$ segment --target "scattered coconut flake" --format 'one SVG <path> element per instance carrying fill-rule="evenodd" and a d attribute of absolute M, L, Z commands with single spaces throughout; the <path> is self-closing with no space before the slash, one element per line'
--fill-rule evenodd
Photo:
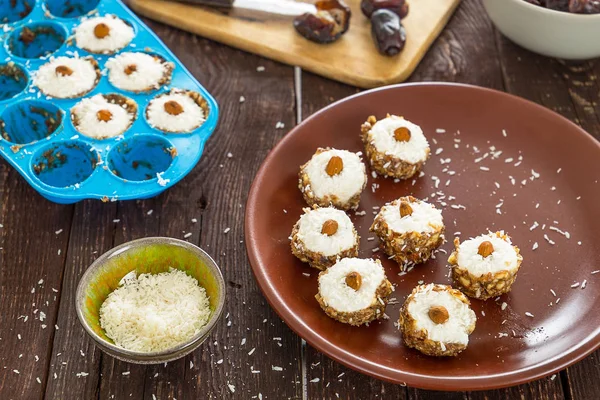
<path fill-rule="evenodd" d="M 584 280 L 581 285 L 581 289 L 585 289 L 585 288 L 587 284 L 587 280 L 584 279 Z"/>
<path fill-rule="evenodd" d="M 532 250 L 535 250 L 539 247 L 538 242 L 535 242 L 532 247 Z"/>
<path fill-rule="evenodd" d="M 531 231 L 532 231 L 538 227 L 539 225 L 537 221 L 535 221 L 529 229 Z"/>
<path fill-rule="evenodd" d="M 593 275 L 599 273 L 600 273 L 600 270 L 594 270 L 596 271 L 592 271 L 591 274 Z"/>
<path fill-rule="evenodd" d="M 547 234 L 544 234 L 544 238 L 549 244 L 553 245 L 556 243 L 548 237 Z"/>
<path fill-rule="evenodd" d="M 320 378 L 316 377 L 318 378 L 314 378 L 309 381 L 312 383 L 316 383 L 320 381 Z"/>
<path fill-rule="evenodd" d="M 505 302 L 504 301 L 501 305 L 501 310 L 502 310 L 504 311 L 507 307 L 507 303 Z"/>
<path fill-rule="evenodd" d="M 239 101 L 240 103 L 244 103 L 245 102 L 245 98 L 244 96 L 240 96 Z"/>
<path fill-rule="evenodd" d="M 255 351 L 255 348 L 252 348 L 248 353 L 248 355 L 252 355 Z"/>
<path fill-rule="evenodd" d="M 283 371 L 283 368 L 278 366 L 273 366 L 272 364 L 272 370 L 275 371 Z"/>
<path fill-rule="evenodd" d="M 232 228 L 228 227 L 222 232 L 225 234 L 229 233 L 231 229 Z"/>
<path fill-rule="evenodd" d="M 265 67 L 263 66 L 258 66 L 256 69 L 257 72 L 263 72 L 265 71 Z"/>
<path fill-rule="evenodd" d="M 532 318 L 535 316 L 529 312 L 525 312 L 525 315 Z"/>
<path fill-rule="evenodd" d="M 235 387 L 234 385 L 229 383 L 228 381 L 227 384 L 227 385 L 230 391 L 233 393 L 235 392 Z"/>
<path fill-rule="evenodd" d="M 556 294 L 554 290 L 552 289 L 550 289 L 550 292 L 554 295 L 552 296 L 556 297 Z"/>
<path fill-rule="evenodd" d="M 570 286 L 572 288 L 576 288 L 580 286 L 580 283 L 578 282 L 575 283 Z"/>

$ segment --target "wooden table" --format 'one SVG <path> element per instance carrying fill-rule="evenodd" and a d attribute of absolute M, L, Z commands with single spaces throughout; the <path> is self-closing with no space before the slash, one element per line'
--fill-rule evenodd
<path fill-rule="evenodd" d="M 246 255 L 243 231 L 244 205 L 254 174 L 271 148 L 297 123 L 320 108 L 359 90 L 152 22 L 147 22 L 217 99 L 221 108 L 221 121 L 198 166 L 183 181 L 156 198 L 142 201 L 107 203 L 86 201 L 71 205 L 56 205 L 41 198 L 6 162 L 0 162 L 0 364 L 0 399 L 189 399 L 220 398 L 307 399 L 334 398 L 371 399 L 600 399 L 600 352 L 556 375 L 513 388 L 482 392 L 443 393 L 420 390 L 382 382 L 350 370 L 312 349 L 290 330 L 270 308 L 256 286 Z M 222 268 L 229 286 L 225 315 L 209 340 L 199 350 L 179 361 L 157 366 L 140 366 L 123 363 L 101 353 L 84 334 L 74 311 L 74 294 L 78 280 L 87 266 L 102 253 L 123 242 L 142 237 L 159 235 L 180 238 L 191 231 L 190 241 L 209 251 Z M 600 62 L 567 64 L 533 54 L 505 40 L 491 25 L 478 0 L 465 0 L 410 81 L 447 81 L 468 83 L 507 91 L 539 103 L 573 120 L 600 140 Z M 286 126 L 277 130 L 278 121 Z"/>

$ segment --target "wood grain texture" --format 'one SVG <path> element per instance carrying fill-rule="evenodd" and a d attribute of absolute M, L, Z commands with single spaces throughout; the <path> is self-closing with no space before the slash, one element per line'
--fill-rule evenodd
<path fill-rule="evenodd" d="M 293 69 L 157 23 L 148 23 L 217 99 L 223 115 L 216 133 L 209 141 L 200 164 L 183 181 L 156 198 L 137 202 L 104 203 L 88 201 L 74 205 L 55 205 L 41 198 L 6 162 L 0 160 L 0 346 L 0 399 L 148 399 L 245 398 L 283 399 L 374 399 L 571 400 L 600 398 L 600 351 L 555 376 L 511 388 L 491 391 L 446 393 L 420 390 L 386 383 L 350 370 L 308 346 L 303 350 L 300 340 L 271 309 L 255 284 L 246 256 L 243 233 L 244 203 L 254 175 L 267 153 L 296 122 L 297 113 L 306 118 L 324 106 L 359 91 L 353 87 L 324 79 L 303 70 L 298 92 L 294 87 Z M 207 343 L 184 359 L 165 365 L 144 367 L 119 362 L 95 349 L 80 327 L 72 303 L 79 276 L 94 259 L 113 246 L 139 237 L 165 235 L 181 238 L 190 231 L 190 241 L 206 249 L 221 267 L 228 283 L 226 314 Z M 539 103 L 577 122 L 600 140 L 600 62 L 564 63 L 533 54 L 502 38 L 491 25 L 478 0 L 465 0 L 412 76 L 411 81 L 454 81 L 505 90 Z M 274 128 L 278 121 L 284 123 L 284 129 Z M 257 72 L 257 66 L 265 66 L 265 72 Z M 40 322 L 40 310 L 46 314 Z"/>
<path fill-rule="evenodd" d="M 54 336 L 69 233 L 74 206 L 62 206 L 51 203 L 40 197 L 14 170 L 0 174 L 3 185 L 0 213 L 0 262 L 0 399 L 27 399 L 39 397 L 42 392 L 50 360 L 50 350 L 49 346 Z"/>
<path fill-rule="evenodd" d="M 403 52 L 398 57 L 387 57 L 378 53 L 371 37 L 369 20 L 360 12 L 360 0 L 350 0 L 346 2 L 353 8 L 350 28 L 344 36 L 334 43 L 326 45 L 318 44 L 308 41 L 296 33 L 290 19 L 259 15 L 248 18 L 229 16 L 217 11 L 191 5 L 161 0 L 129 0 L 130 6 L 137 12 L 148 17 L 244 50 L 291 65 L 296 65 L 323 76 L 360 87 L 372 87 L 401 82 L 408 78 L 447 22 L 461 0 L 419 0 L 418 5 L 413 4 L 409 14 L 403 22 L 407 30 L 408 40 Z"/>

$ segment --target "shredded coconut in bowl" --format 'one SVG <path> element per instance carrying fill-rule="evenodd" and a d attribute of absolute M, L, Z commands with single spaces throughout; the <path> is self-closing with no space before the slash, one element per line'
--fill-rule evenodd
<path fill-rule="evenodd" d="M 84 135 L 96 139 L 103 139 L 113 137 L 124 133 L 131 125 L 135 117 L 135 113 L 132 109 L 138 109 L 133 100 L 125 98 L 119 95 L 110 95 L 104 96 L 99 94 L 89 98 L 83 99 L 72 108 L 72 118 L 75 128 Z M 120 101 L 114 101 L 115 97 Z"/>
<path fill-rule="evenodd" d="M 146 352 L 162 351 L 184 343 L 200 332 L 201 328 L 208 322 L 211 312 L 205 289 L 198 285 L 198 281 L 181 270 L 172 269 L 168 272 L 157 274 L 143 274 L 124 279 L 121 286 L 110 293 L 100 308 L 100 325 L 117 346 L 131 351 Z"/>
<path fill-rule="evenodd" d="M 40 67 L 33 77 L 33 84 L 39 88 L 45 95 L 57 98 L 72 98 L 81 96 L 92 90 L 96 85 L 100 77 L 100 72 L 94 59 L 90 57 L 82 58 L 73 58 L 61 56 L 55 58 L 51 58 L 50 61 Z"/>
<path fill-rule="evenodd" d="M 160 57 L 140 52 L 124 52 L 108 60 L 105 64 L 108 71 L 108 78 L 110 83 L 119 89 L 134 92 L 143 92 L 157 89 L 161 86 L 170 82 L 172 71 L 175 65 L 160 58 Z"/>
<path fill-rule="evenodd" d="M 165 132 L 178 133 L 188 133 L 199 127 L 205 120 L 206 116 L 204 110 L 199 103 L 202 99 L 198 93 L 189 91 L 177 90 L 175 89 L 168 93 L 160 95 L 151 100 L 147 108 L 146 114 L 148 123 L 153 127 L 161 130 Z"/>
<path fill-rule="evenodd" d="M 106 15 L 106 16 L 84 19 L 80 25 L 75 28 L 75 40 L 78 47 L 93 53 L 111 53 L 119 50 L 127 46 L 133 39 L 135 35 L 132 27 L 121 19 L 113 15 Z"/>

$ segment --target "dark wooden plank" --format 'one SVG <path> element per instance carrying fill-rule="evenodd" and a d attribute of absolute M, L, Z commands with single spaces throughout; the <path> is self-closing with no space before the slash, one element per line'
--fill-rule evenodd
<path fill-rule="evenodd" d="M 47 378 L 45 397 L 49 399 L 63 398 L 67 393 L 71 398 L 88 399 L 97 398 L 100 376 L 100 361 L 103 356 L 101 352 L 86 335 L 78 320 L 75 309 L 75 291 L 80 278 L 91 263 L 100 255 L 112 248 L 117 203 L 104 203 L 97 201 L 84 201 L 76 205 L 66 259 L 66 266 L 62 283 L 59 312 L 57 322 L 59 328 L 50 347 L 52 355 Z"/>
<path fill-rule="evenodd" d="M 75 314 L 66 307 L 60 313 L 66 322 L 73 322 L 72 335 L 58 337 L 54 347 L 55 358 L 66 357 L 73 360 L 68 373 L 48 385 L 47 398 L 109 398 L 202 398 L 253 397 L 260 393 L 266 398 L 301 398 L 300 359 L 300 341 L 270 309 L 254 283 L 246 257 L 243 239 L 243 208 L 252 178 L 260 163 L 270 149 L 287 130 L 274 128 L 281 120 L 288 128 L 294 124 L 293 69 L 198 38 L 155 23 L 149 23 L 215 97 L 221 106 L 221 118 L 219 128 L 208 144 L 201 162 L 183 181 L 157 198 L 135 202 L 120 202 L 113 216 L 102 210 L 90 211 L 92 223 L 99 223 L 105 228 L 89 234 L 89 239 L 71 242 L 72 258 L 86 260 L 64 280 L 66 305 L 75 291 L 77 280 L 95 255 L 90 255 L 90 243 L 102 242 L 103 251 L 115 245 L 140 237 L 161 235 L 182 238 L 189 232 L 193 235 L 187 239 L 205 248 L 222 267 L 226 279 L 230 284 L 225 313 L 230 315 L 223 319 L 207 342 L 197 351 L 181 360 L 158 366 L 141 366 L 124 363 L 85 347 L 88 342 L 75 320 Z M 73 228 L 87 226 L 83 211 L 82 216 L 76 215 Z M 86 371 L 90 376 L 77 377 L 74 371 Z M 272 366 L 283 367 L 283 372 L 272 371 Z M 255 71 L 260 64 L 266 67 L 264 72 Z M 72 348 L 64 346 L 68 340 L 73 344 Z M 244 96 L 247 100 L 240 104 L 239 97 Z M 86 357 L 81 357 L 80 348 L 84 350 Z M 111 223 L 115 217 L 120 223 Z M 229 387 L 235 387 L 235 396 Z M 231 231 L 223 233 L 227 226 Z"/>
<path fill-rule="evenodd" d="M 597 351 L 582 361 L 566 369 L 563 375 L 563 381 L 567 389 L 567 398 L 575 400 L 580 399 L 595 399 L 600 398 L 600 384 L 597 379 L 600 375 L 600 351 Z"/>
<path fill-rule="evenodd" d="M 55 325 L 60 297 L 60 290 L 71 221 L 74 206 L 64 206 L 51 203 L 45 200 L 21 178 L 17 172 L 3 162 L 0 171 L 0 184 L 2 188 L 0 206 L 0 258 L 0 398 L 29 399 L 40 398 L 44 389 L 50 354 L 49 347 L 55 333 Z"/>
<path fill-rule="evenodd" d="M 501 90 L 503 86 L 497 47 L 494 38 L 494 29 L 491 22 L 487 17 L 480 1 L 472 0 L 463 0 L 451 20 L 408 81 L 414 82 L 431 81 L 453 82 L 477 85 Z"/>
<path fill-rule="evenodd" d="M 529 399 L 534 400 L 559 400 L 564 399 L 564 395 L 558 375 L 555 375 L 551 378 L 547 378 L 526 384 L 498 390 L 477 392 L 470 392 L 468 396 L 470 400 L 507 400 L 520 399 L 525 400 Z"/>

